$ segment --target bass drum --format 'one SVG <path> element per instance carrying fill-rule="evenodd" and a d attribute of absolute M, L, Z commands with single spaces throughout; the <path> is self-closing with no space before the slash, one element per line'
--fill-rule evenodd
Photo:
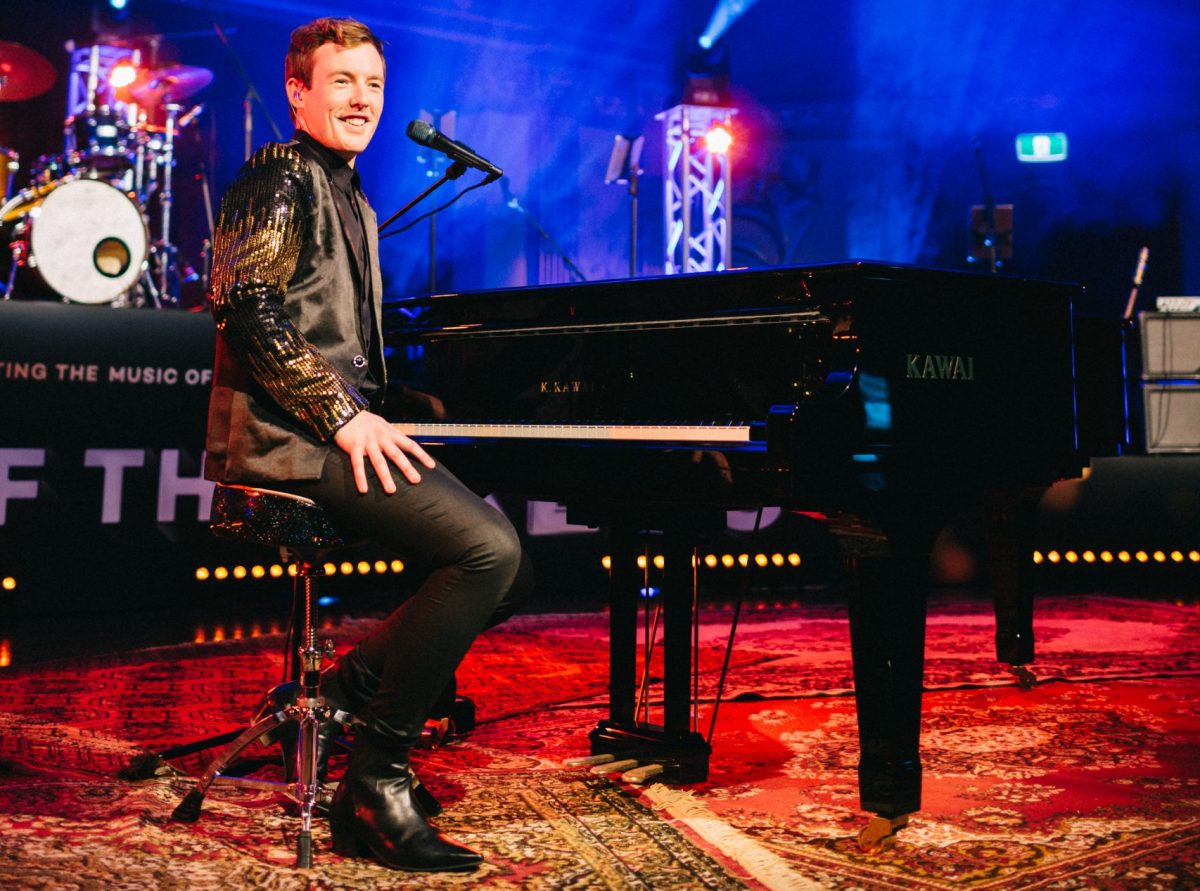
<path fill-rule="evenodd" d="M 25 190 L 8 202 L 0 212 L 0 221 L 6 229 L 16 269 L 9 282 L 15 282 L 14 296 L 43 296 L 46 288 L 67 301 L 85 304 L 106 304 L 124 296 L 136 285 L 147 264 L 150 237 L 139 205 L 113 185 L 94 179 L 68 178 Z"/>

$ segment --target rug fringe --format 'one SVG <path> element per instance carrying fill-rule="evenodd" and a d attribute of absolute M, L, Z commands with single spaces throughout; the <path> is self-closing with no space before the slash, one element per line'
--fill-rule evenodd
<path fill-rule="evenodd" d="M 732 827 L 690 792 L 655 784 L 642 791 L 652 808 L 663 812 L 682 823 L 726 856 L 744 868 L 752 878 L 771 891 L 827 891 L 825 885 L 797 874 L 789 863 Z"/>

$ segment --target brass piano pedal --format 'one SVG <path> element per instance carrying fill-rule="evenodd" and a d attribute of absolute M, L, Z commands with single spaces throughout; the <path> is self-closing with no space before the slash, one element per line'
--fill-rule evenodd
<path fill-rule="evenodd" d="M 665 768 L 660 764 L 648 764 L 627 771 L 621 775 L 621 779 L 626 782 L 636 785 L 640 785 L 660 774 L 664 772 Z"/>
<path fill-rule="evenodd" d="M 564 759 L 564 765 L 570 767 L 589 767 L 614 761 L 616 756 L 608 752 L 600 754 Z"/>
<path fill-rule="evenodd" d="M 613 761 L 589 768 L 593 774 L 601 775 L 613 773 L 622 773 L 633 768 L 638 767 L 639 763 L 636 759 L 624 759 L 626 760 Z"/>
<path fill-rule="evenodd" d="M 890 819 L 876 814 L 858 834 L 857 841 L 861 851 L 869 853 L 878 853 L 888 850 L 894 846 L 897 832 L 908 825 L 908 815 Z"/>

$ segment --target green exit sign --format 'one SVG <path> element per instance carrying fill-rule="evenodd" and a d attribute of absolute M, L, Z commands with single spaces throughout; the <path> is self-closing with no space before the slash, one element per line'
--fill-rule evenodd
<path fill-rule="evenodd" d="M 1068 144 L 1066 134 L 1061 132 L 1054 133 L 1021 133 L 1016 136 L 1016 153 L 1019 161 L 1029 163 L 1040 163 L 1064 161 L 1067 157 Z"/>

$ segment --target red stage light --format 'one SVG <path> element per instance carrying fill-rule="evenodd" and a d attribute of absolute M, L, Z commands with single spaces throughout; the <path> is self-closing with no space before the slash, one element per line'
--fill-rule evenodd
<path fill-rule="evenodd" d="M 704 136 L 705 144 L 709 152 L 716 154 L 726 154 L 732 145 L 733 139 L 732 134 L 728 128 L 722 125 L 714 125 Z"/>
<path fill-rule="evenodd" d="M 109 75 L 109 83 L 112 88 L 119 90 L 132 84 L 137 78 L 137 69 L 133 64 L 127 61 L 122 61 L 113 67 Z"/>

